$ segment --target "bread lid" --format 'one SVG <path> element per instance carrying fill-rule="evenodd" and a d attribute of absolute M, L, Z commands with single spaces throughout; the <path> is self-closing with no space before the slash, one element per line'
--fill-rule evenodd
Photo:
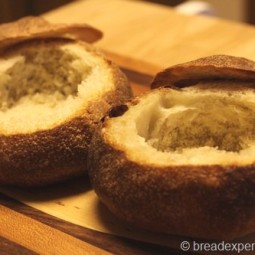
<path fill-rule="evenodd" d="M 227 55 L 215 55 L 203 58 L 182 64 L 176 65 L 166 69 L 156 75 L 150 87 L 153 89 L 160 87 L 170 87 L 172 86 L 181 88 L 182 87 L 189 86 L 195 84 L 200 81 L 213 80 L 229 80 L 233 79 L 243 81 L 250 81 L 255 80 L 255 62 L 252 61 L 245 58 L 229 56 Z"/>
<path fill-rule="evenodd" d="M 4 24 L 0 26 L 0 48 L 1 48 L 23 41 L 30 39 L 37 38 L 61 37 L 75 39 L 84 41 L 90 43 L 92 43 L 102 38 L 102 32 L 86 24 L 52 24 L 48 22 L 42 17 L 36 17 L 30 16 L 21 19 L 17 21 Z"/>

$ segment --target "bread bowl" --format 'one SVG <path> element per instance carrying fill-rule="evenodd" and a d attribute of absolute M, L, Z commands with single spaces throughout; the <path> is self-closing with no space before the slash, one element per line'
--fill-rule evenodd
<path fill-rule="evenodd" d="M 87 25 L 61 25 L 51 24 L 39 17 L 28 17 L 18 21 L 0 26 L 0 162 L 0 185 L 6 184 L 21 186 L 42 186 L 69 179 L 87 173 L 86 162 L 91 137 L 97 127 L 97 124 L 111 106 L 122 103 L 131 96 L 130 87 L 125 76 L 116 65 L 105 59 L 103 55 L 89 43 L 97 40 L 102 36 L 101 32 Z"/>
<path fill-rule="evenodd" d="M 156 75 L 152 83 L 153 90 L 127 103 L 113 108 L 101 124 L 103 129 L 97 131 L 93 139 L 89 161 L 89 175 L 94 188 L 101 201 L 118 217 L 130 224 L 152 231 L 199 238 L 212 239 L 231 239 L 243 236 L 255 231 L 255 93 L 255 62 L 246 59 L 222 55 L 217 55 L 171 67 Z"/>

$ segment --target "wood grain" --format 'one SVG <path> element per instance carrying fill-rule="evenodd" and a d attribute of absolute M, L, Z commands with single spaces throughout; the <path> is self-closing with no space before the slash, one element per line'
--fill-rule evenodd
<path fill-rule="evenodd" d="M 16 254 L 23 255 L 33 255 L 38 254 L 20 245 L 5 238 L 1 236 L 0 237 L 0 254 L 3 255 L 18 255 Z"/>
<path fill-rule="evenodd" d="M 95 255 L 100 254 L 104 255 L 111 254 L 107 252 L 73 237 L 53 228 L 50 227 L 38 221 L 32 219 L 19 213 L 4 206 L 0 205 L 0 212 L 1 210 L 0 219 L 0 235 L 5 238 L 11 241 L 19 244 L 29 249 L 30 250 L 40 254 L 69 254 L 83 255 L 88 254 Z"/>
<path fill-rule="evenodd" d="M 175 254 L 177 255 L 182 253 L 175 249 L 158 245 L 151 244 L 111 235 L 91 230 L 62 220 L 50 215 L 37 210 L 17 201 L 16 200 L 1 193 L 0 194 L 0 204 L 5 208 L 9 209 L 14 210 L 20 214 L 27 216 L 28 221 L 30 219 L 33 221 L 40 222 L 53 228 L 72 236 L 94 246 L 105 250 L 113 254 L 125 255 L 129 254 L 140 255 L 155 255 L 153 254 L 162 255 Z M 19 247 L 17 243 L 21 243 L 18 239 L 15 244 L 14 242 L 8 239 L 9 246 L 4 249 L 9 252 L 15 251 L 16 246 Z M 4 243 L 0 243 L 0 252 L 3 247 Z M 18 224 L 23 224 L 23 222 L 18 221 L 17 225 Z M 0 230 L 0 236 L 2 236 L 1 229 Z M 21 252 L 25 248 L 22 246 Z M 189 255 L 194 253 L 185 253 Z M 28 247 L 26 246 L 26 250 L 27 252 Z M 0 206 L 0 213 L 2 210 Z M 19 220 L 23 218 L 19 218 Z"/>

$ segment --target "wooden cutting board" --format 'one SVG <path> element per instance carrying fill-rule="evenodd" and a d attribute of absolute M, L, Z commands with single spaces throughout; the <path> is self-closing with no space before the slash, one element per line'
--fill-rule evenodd
<path fill-rule="evenodd" d="M 182 241 L 186 241 L 193 242 L 190 238 L 151 233 L 126 225 L 115 218 L 100 202 L 91 188 L 88 178 L 84 178 L 67 182 L 49 187 L 37 189 L 22 189 L 7 187 L 0 187 L 0 254 L 76 254 L 137 254 L 141 255 L 164 254 L 182 254 L 179 248 Z M 149 85 L 155 73 L 159 71 L 161 67 L 154 66 L 145 62 L 139 62 L 107 52 L 105 52 L 108 58 L 119 64 L 129 79 L 135 95 L 138 95 L 149 90 Z M 250 236 L 237 242 L 251 242 L 255 239 L 253 234 Z M 186 251 L 185 254 L 193 254 Z M 211 254 L 220 254 L 214 252 Z"/>

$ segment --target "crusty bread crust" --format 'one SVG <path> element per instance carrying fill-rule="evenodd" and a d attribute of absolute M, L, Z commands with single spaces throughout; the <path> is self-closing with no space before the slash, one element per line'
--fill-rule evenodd
<path fill-rule="evenodd" d="M 232 239 L 246 235 L 255 231 L 255 163 L 251 156 L 249 163 L 235 164 L 187 164 L 181 163 L 177 165 L 169 164 L 150 163 L 145 157 L 136 153 L 134 148 L 134 155 L 138 156 L 130 158 L 129 149 L 125 150 L 125 145 L 116 144 L 113 134 L 109 133 L 109 127 L 114 124 L 114 118 L 119 118 L 130 109 L 140 103 L 143 97 L 138 97 L 127 104 L 114 108 L 102 124 L 102 129 L 97 131 L 93 139 L 91 148 L 92 152 L 89 156 L 89 175 L 93 186 L 101 201 L 116 215 L 123 220 L 133 225 L 149 230 L 185 236 L 208 239 Z M 208 57 L 208 64 L 202 60 L 191 63 L 180 65 L 188 70 L 180 69 L 186 76 L 186 71 L 193 76 L 194 65 L 197 77 L 204 78 L 203 73 L 206 69 L 206 76 L 211 77 L 209 71 L 213 62 L 215 66 L 225 69 L 219 71 L 223 86 L 228 83 L 223 75 L 225 71 L 230 75 L 231 79 L 240 74 L 240 85 L 247 89 L 246 84 L 242 78 L 249 78 L 248 86 L 254 83 L 250 80 L 254 74 L 254 62 L 232 57 Z M 172 79 L 172 71 L 178 70 L 177 66 L 168 69 L 164 74 L 160 73 L 156 78 L 156 85 L 168 85 L 172 87 L 177 85 Z M 173 88 L 159 88 L 150 93 L 161 91 L 173 90 Z M 163 76 L 165 82 L 161 84 L 158 79 Z M 231 86 L 225 85 L 231 93 Z M 225 68 L 222 60 L 227 60 Z M 199 76 L 200 63 L 202 76 Z M 182 78 L 181 74 L 176 81 L 180 81 Z M 143 144 L 137 151 L 141 152 Z M 209 85 L 209 81 L 203 84 Z"/>
<path fill-rule="evenodd" d="M 18 42 L 19 42 L 35 38 L 48 38 L 52 37 L 59 38 L 69 38 L 73 39 L 80 40 L 90 43 L 94 42 L 98 40 L 102 37 L 102 32 L 86 24 L 52 24 L 48 22 L 42 17 L 38 17 L 28 16 L 30 17 L 25 17 L 17 21 L 4 24 L 0 25 L 0 49 L 6 46 L 9 46 Z"/>

